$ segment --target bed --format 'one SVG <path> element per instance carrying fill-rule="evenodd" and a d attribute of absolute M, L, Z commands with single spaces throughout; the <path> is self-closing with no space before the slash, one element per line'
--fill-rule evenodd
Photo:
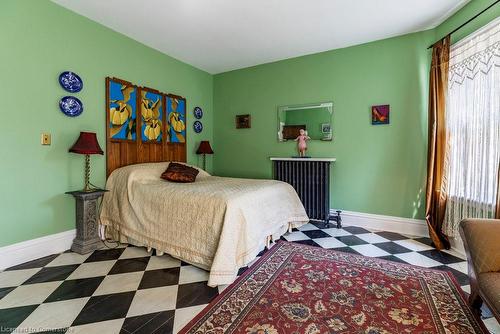
<path fill-rule="evenodd" d="M 277 239 L 289 229 L 302 226 L 309 220 L 303 206 L 294 189 L 288 184 L 280 181 L 233 178 L 211 176 L 201 169 L 194 183 L 176 183 L 163 180 L 159 177 L 169 164 L 169 162 L 130 165 L 114 170 L 108 178 L 106 188 L 110 191 L 104 195 L 100 216 L 101 224 L 105 226 L 105 236 L 121 242 L 155 249 L 160 254 L 164 252 L 184 261 L 209 271 L 208 286 L 214 286 L 232 283 L 236 277 L 238 269 L 250 263 L 265 246 L 269 238 Z"/>

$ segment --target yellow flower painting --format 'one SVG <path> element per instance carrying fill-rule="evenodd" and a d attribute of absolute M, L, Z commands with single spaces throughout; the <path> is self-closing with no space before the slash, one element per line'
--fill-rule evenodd
<path fill-rule="evenodd" d="M 141 140 L 144 142 L 150 141 L 161 142 L 162 140 L 162 119 L 163 115 L 162 96 L 156 93 L 141 89 L 141 101 L 140 108 L 142 120 L 141 131 Z"/>
<path fill-rule="evenodd" d="M 167 130 L 171 143 L 184 143 L 186 140 L 186 126 L 185 122 L 186 114 L 186 102 L 184 99 L 175 97 L 167 96 L 167 111 L 168 119 Z"/>
<path fill-rule="evenodd" d="M 136 140 L 136 101 L 137 91 L 136 87 L 112 80 L 110 80 L 108 86 L 109 101 L 108 105 L 109 111 L 109 129 L 111 139 Z"/>

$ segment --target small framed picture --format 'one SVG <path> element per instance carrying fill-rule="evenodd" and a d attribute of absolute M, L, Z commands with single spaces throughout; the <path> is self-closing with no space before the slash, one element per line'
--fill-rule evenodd
<path fill-rule="evenodd" d="M 248 114 L 244 114 L 246 115 L 236 115 L 236 128 L 238 129 L 251 128 L 251 116 Z"/>
<path fill-rule="evenodd" d="M 371 107 L 372 125 L 378 125 L 389 124 L 390 105 L 377 105 L 377 106 L 373 106 Z"/>
<path fill-rule="evenodd" d="M 322 123 L 321 126 L 321 130 L 323 134 L 327 134 L 331 133 L 331 124 L 329 123 Z"/>

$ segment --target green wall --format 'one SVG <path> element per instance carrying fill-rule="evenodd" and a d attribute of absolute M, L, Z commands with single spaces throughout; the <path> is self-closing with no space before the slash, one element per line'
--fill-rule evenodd
<path fill-rule="evenodd" d="M 188 161 L 197 164 L 198 160 L 194 152 L 199 141 L 203 139 L 212 140 L 213 94 L 213 76 L 158 52 L 92 21 L 45 0 L 1 0 L 0 6 L 0 111 L 2 118 L 0 125 L 1 178 L 0 197 L 0 246 L 6 245 L 74 228 L 74 200 L 63 192 L 83 188 L 83 156 L 68 153 L 68 148 L 74 143 L 80 131 L 96 131 L 101 145 L 105 146 L 105 76 L 113 76 L 163 91 L 187 97 L 188 123 Z M 76 95 L 84 102 L 84 113 L 76 118 L 68 118 L 58 110 L 58 101 L 66 93 L 58 84 L 57 77 L 64 70 L 76 71 L 84 79 L 84 90 Z M 92 155 L 92 175 L 91 180 L 94 184 L 103 186 L 105 182 L 105 157 Z M 203 121 L 205 128 L 202 134 L 194 134 L 191 125 L 193 121 L 191 110 L 197 104 L 205 110 Z M 52 146 L 40 146 L 40 136 L 41 132 L 52 133 Z"/>
<path fill-rule="evenodd" d="M 213 140 L 216 154 L 208 159 L 210 169 L 221 175 L 267 178 L 271 176 L 270 156 L 290 156 L 296 153 L 294 143 L 278 143 L 276 137 L 277 122 L 276 108 L 280 105 L 334 100 L 333 142 L 311 141 L 309 153 L 314 156 L 335 156 L 338 160 L 333 169 L 332 207 L 349 210 L 406 217 L 423 218 L 426 154 L 426 110 L 429 55 L 426 46 L 487 6 L 492 0 L 473 0 L 455 15 L 433 30 L 211 76 L 207 73 L 169 57 L 96 23 L 45 0 L 1 0 L 0 8 L 0 113 L 3 117 L 0 123 L 1 180 L 0 195 L 0 247 L 74 228 L 74 202 L 64 191 L 82 188 L 83 157 L 66 152 L 81 131 L 95 131 L 103 148 L 105 143 L 104 112 L 105 76 L 114 76 L 142 85 L 185 96 L 188 102 L 188 161 L 195 164 L 200 162 L 194 152 L 200 140 Z M 62 70 L 72 70 L 80 74 L 85 82 L 85 89 L 77 95 L 85 105 L 85 112 L 77 118 L 67 118 L 58 109 L 58 101 L 65 93 L 57 82 L 57 77 Z M 370 105 L 391 104 L 391 125 L 370 126 Z M 500 5 L 452 36 L 456 41 L 500 15 Z M 103 185 L 105 181 L 105 157 L 92 156 L 93 183 Z M 196 104 L 204 108 L 204 132 L 198 135 L 193 133 L 191 111 Z M 234 115 L 246 113 L 252 114 L 252 129 L 234 129 Z M 41 132 L 51 132 L 52 146 L 40 146 Z"/>
<path fill-rule="evenodd" d="M 422 219 L 424 214 L 427 138 L 427 106 L 430 51 L 426 47 L 489 5 L 494 0 L 472 0 L 471 2 L 435 29 L 360 45 L 219 74 L 215 76 L 214 85 L 215 132 L 214 139 L 217 152 L 214 167 L 216 174 L 260 178 L 271 178 L 271 167 L 270 156 L 292 156 L 295 152 L 294 142 L 278 143 L 276 137 L 276 109 L 278 105 L 299 104 L 321 101 L 334 101 L 333 142 L 311 141 L 309 147 L 308 154 L 319 157 L 337 157 L 332 173 L 331 207 L 353 211 Z M 452 36 L 452 41 L 457 41 L 500 15 L 500 5 L 497 6 Z M 371 126 L 370 121 L 370 105 L 391 104 L 390 125 Z M 234 129 L 234 114 L 252 114 L 252 128 L 244 130 Z"/>
<path fill-rule="evenodd" d="M 471 0 L 470 2 L 454 15 L 435 28 L 436 39 L 443 37 L 450 32 L 461 25 L 469 19 L 496 1 L 497 0 Z M 500 4 L 497 4 L 452 35 L 452 43 L 457 41 L 465 37 L 476 30 L 482 27 L 494 19 L 500 16 Z"/>
<path fill-rule="evenodd" d="M 219 175 L 265 178 L 271 177 L 272 167 L 269 156 L 295 156 L 295 142 L 278 143 L 276 135 L 277 121 L 277 106 L 330 101 L 334 102 L 333 123 L 333 142 L 309 141 L 308 154 L 312 156 L 337 158 L 332 174 L 331 207 L 347 210 L 406 217 L 422 218 L 426 156 L 426 123 L 423 111 L 426 107 L 428 74 L 428 53 L 426 48 L 435 35 L 428 31 L 357 46 L 272 63 L 216 75 L 214 81 L 215 132 L 214 137 L 216 149 L 215 172 Z M 370 106 L 380 104 L 391 104 L 391 125 L 372 126 L 370 122 Z M 246 113 L 252 114 L 252 129 L 235 130 L 234 115 Z"/>

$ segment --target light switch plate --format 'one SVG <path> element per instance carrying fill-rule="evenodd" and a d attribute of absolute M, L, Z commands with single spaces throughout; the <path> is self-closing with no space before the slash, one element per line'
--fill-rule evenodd
<path fill-rule="evenodd" d="M 49 133 L 42 133 L 41 136 L 41 144 L 44 145 L 50 145 L 51 143 L 51 134 Z"/>

